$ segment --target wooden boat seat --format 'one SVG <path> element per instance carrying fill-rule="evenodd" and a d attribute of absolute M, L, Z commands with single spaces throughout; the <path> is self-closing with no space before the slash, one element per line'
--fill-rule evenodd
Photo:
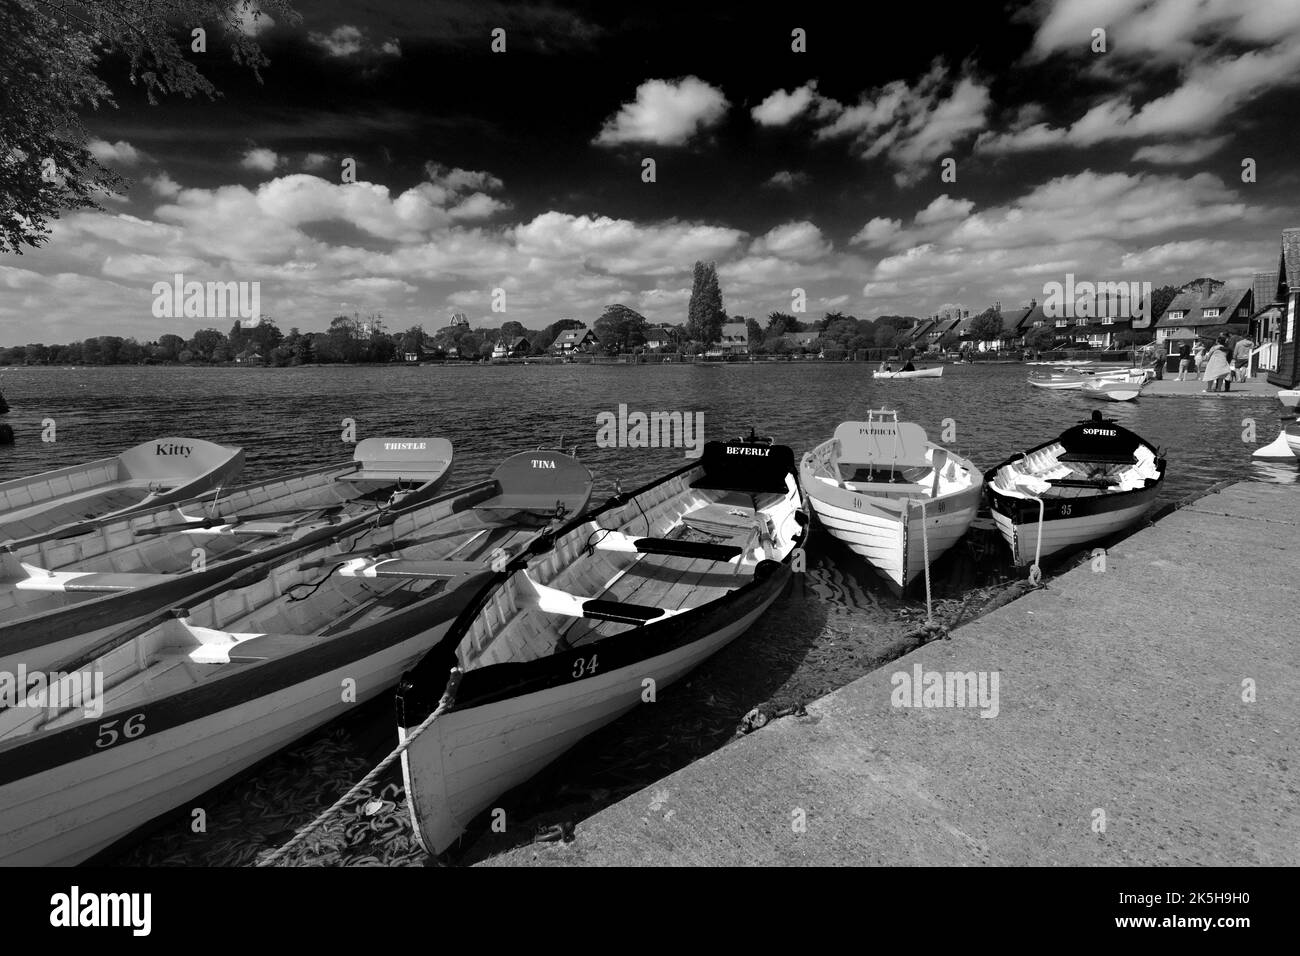
<path fill-rule="evenodd" d="M 752 507 L 714 503 L 699 508 L 682 516 L 681 522 L 694 530 L 716 537 L 731 538 L 747 534 L 755 526 L 756 520 Z"/>
<path fill-rule="evenodd" d="M 665 611 L 660 608 L 607 600 L 593 599 L 582 603 L 583 617 L 594 620 L 609 621 L 637 626 L 664 616 Z"/>
<path fill-rule="evenodd" d="M 516 511 L 541 512 L 553 512 L 558 502 L 562 504 L 571 511 L 573 510 L 568 503 L 552 494 L 507 493 L 494 496 L 474 505 L 475 511 L 493 511 L 512 512 Z"/>
<path fill-rule="evenodd" d="M 1137 459 L 1132 453 L 1124 454 L 1109 454 L 1089 452 L 1085 453 L 1066 453 L 1058 456 L 1057 460 L 1063 463 L 1095 463 L 1131 465 L 1137 463 Z"/>
<path fill-rule="evenodd" d="M 743 550 L 736 546 L 682 539 L 651 537 L 633 538 L 626 535 L 612 533 L 601 538 L 596 545 L 597 550 L 619 551 L 692 558 L 701 558 L 713 561 L 727 562 L 741 555 Z"/>
<path fill-rule="evenodd" d="M 925 486 L 918 483 L 906 482 L 887 482 L 845 481 L 845 487 L 849 490 L 880 497 L 888 497 L 913 495 L 920 496 L 929 494 L 929 489 Z"/>

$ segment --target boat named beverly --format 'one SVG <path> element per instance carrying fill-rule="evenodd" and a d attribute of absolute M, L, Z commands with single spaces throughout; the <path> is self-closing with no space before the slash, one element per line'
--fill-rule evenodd
<path fill-rule="evenodd" d="M 867 421 L 848 421 L 838 426 L 833 438 L 804 455 L 800 470 L 802 483 L 821 524 L 838 539 L 867 559 L 878 573 L 900 591 L 925 570 L 927 553 L 932 564 L 960 539 L 974 519 L 982 497 L 982 478 L 974 464 L 930 442 L 920 425 L 898 421 L 895 412 L 871 412 Z"/>
<path fill-rule="evenodd" d="M 398 695 L 398 716 L 406 794 L 416 835 L 428 853 L 445 852 L 475 816 L 596 729 L 642 704 L 744 632 L 772 605 L 790 579 L 793 556 L 806 540 L 808 520 L 789 448 L 751 439 L 706 445 L 701 458 L 636 491 L 616 496 L 600 508 L 536 542 L 483 587 L 443 639 L 402 681 Z"/>
<path fill-rule="evenodd" d="M 994 520 L 1009 545 L 1016 565 L 1040 565 L 1041 560 L 1125 529 L 1139 520 L 1154 502 L 1165 477 L 1166 461 L 1154 447 L 1132 432 L 1094 411 L 1091 418 L 1071 427 L 1057 437 L 1022 454 L 1015 455 L 989 471 L 986 478 Z"/>

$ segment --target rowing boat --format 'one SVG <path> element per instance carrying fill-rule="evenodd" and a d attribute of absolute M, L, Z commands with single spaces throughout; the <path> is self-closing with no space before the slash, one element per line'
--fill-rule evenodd
<path fill-rule="evenodd" d="M 1165 479 L 1166 461 L 1155 448 L 1134 433 L 1094 411 L 1091 418 L 1069 428 L 1058 437 L 1008 459 L 985 474 L 993 517 L 1010 548 L 1015 565 L 1040 565 L 1042 559 L 1121 531 L 1137 522 L 1152 505 Z"/>
<path fill-rule="evenodd" d="M 866 422 L 850 421 L 839 424 L 833 437 L 807 453 L 800 463 L 800 478 L 814 512 L 830 534 L 864 557 L 891 586 L 900 591 L 953 546 L 965 534 L 981 503 L 983 485 L 981 473 L 971 462 L 929 441 L 921 426 L 871 412 Z"/>
<path fill-rule="evenodd" d="M 592 732 L 642 703 L 742 634 L 773 604 L 790 578 L 792 564 L 807 535 L 808 519 L 790 448 L 751 439 L 706 445 L 701 458 L 634 492 L 618 495 L 600 508 L 559 530 L 554 539 L 540 540 L 483 586 L 443 639 L 398 685 L 398 720 L 406 794 L 415 832 L 430 854 L 444 853 L 478 814 Z"/>
<path fill-rule="evenodd" d="M 384 522 L 353 537 L 306 548 L 280 560 L 252 567 L 190 599 L 185 608 L 134 621 L 76 659 L 59 662 L 57 706 L 37 691 L 0 712 L 0 865 L 48 865 L 80 863 L 154 818 L 183 805 L 388 687 L 442 636 L 498 565 L 536 536 L 546 534 L 546 514 L 559 519 L 585 507 L 592 486 L 590 473 L 579 461 L 555 452 L 537 451 L 508 459 L 490 479 L 386 515 Z M 103 680 L 91 714 L 73 689 Z"/>
<path fill-rule="evenodd" d="M 1143 383 L 1118 380 L 1102 380 L 1104 381 L 1084 382 L 1080 392 L 1086 397 L 1105 401 L 1118 402 L 1134 401 L 1140 396 Z"/>
<path fill-rule="evenodd" d="M 184 500 L 231 481 L 243 469 L 244 451 L 197 439 L 171 437 L 143 443 L 112 457 L 0 483 L 0 541 L 32 539 L 89 520 L 120 517 L 161 504 Z"/>
<path fill-rule="evenodd" d="M 941 377 L 943 372 L 943 366 L 936 366 L 927 368 L 904 371 L 873 371 L 873 378 L 882 379 L 903 379 Z"/>
<path fill-rule="evenodd" d="M 162 506 L 112 521 L 102 520 L 0 548 L 0 672 L 22 663 L 34 671 L 89 646 L 116 626 L 218 582 L 246 566 L 271 559 L 315 541 L 341 534 L 387 509 L 412 507 L 434 496 L 450 474 L 453 457 L 451 443 L 438 437 L 407 440 L 372 438 L 358 443 L 351 462 L 283 476 L 232 490 L 223 497 Z"/>

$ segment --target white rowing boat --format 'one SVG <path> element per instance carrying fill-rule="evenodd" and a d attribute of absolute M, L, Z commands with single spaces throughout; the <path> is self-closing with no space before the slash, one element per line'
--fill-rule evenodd
<path fill-rule="evenodd" d="M 983 482 L 979 470 L 969 461 L 929 441 L 920 425 L 898 422 L 896 412 L 891 420 L 873 411 L 865 422 L 851 421 L 838 425 L 833 438 L 804 455 L 800 468 L 801 483 L 822 526 L 856 553 L 862 555 L 883 578 L 900 591 L 927 568 L 949 550 L 966 532 L 981 503 Z"/>
<path fill-rule="evenodd" d="M 217 583 L 242 568 L 343 533 L 389 509 L 411 507 L 434 496 L 449 476 L 454 454 L 450 442 L 440 438 L 401 439 L 375 438 L 358 442 L 351 462 L 285 475 L 232 490 L 224 496 L 159 507 L 113 521 L 102 520 L 0 548 L 0 673 L 21 663 L 33 671 L 89 647 L 115 627 Z"/>
<path fill-rule="evenodd" d="M 1119 402 L 1134 401 L 1141 395 L 1142 383 L 1119 380 L 1105 380 L 1094 382 L 1084 382 L 1080 392 L 1086 397 L 1104 401 Z"/>
<path fill-rule="evenodd" d="M 244 457 L 242 450 L 191 438 L 167 437 L 143 443 L 112 457 L 0 483 L 0 540 L 22 541 L 37 538 L 84 522 L 119 517 L 162 504 L 184 500 L 229 482 L 243 469 Z"/>
<path fill-rule="evenodd" d="M 1041 560 L 1120 531 L 1138 521 L 1153 504 L 1165 477 L 1166 461 L 1153 446 L 1097 411 L 1090 418 L 1025 453 L 1013 456 L 985 474 L 993 518 L 1010 548 L 1016 565 L 1040 565 Z"/>
<path fill-rule="evenodd" d="M 403 671 L 438 642 L 484 581 L 494 578 L 491 569 L 540 533 L 539 523 L 583 509 L 592 488 L 590 472 L 575 459 L 541 450 L 513 457 L 491 479 L 390 515 L 390 520 L 353 538 L 305 549 L 277 562 L 257 565 L 191 599 L 184 610 L 134 621 L 79 658 L 58 664 L 57 695 L 34 691 L 0 712 L 0 865 L 76 864 L 120 840 L 145 823 L 190 801 L 351 708 L 392 687 Z M 88 713 L 73 689 L 102 682 L 98 713 Z"/>
<path fill-rule="evenodd" d="M 941 377 L 943 372 L 943 365 L 907 371 L 873 371 L 873 378 L 880 379 L 905 379 L 922 378 Z"/>
<path fill-rule="evenodd" d="M 593 731 L 642 704 L 744 632 L 774 602 L 790 578 L 793 557 L 806 538 L 808 522 L 790 448 L 749 440 L 707 444 L 700 459 L 635 492 L 620 496 L 531 549 L 485 586 L 437 647 L 403 678 L 397 698 L 405 787 L 414 829 L 424 849 L 436 855 L 448 849 L 478 814 Z"/>

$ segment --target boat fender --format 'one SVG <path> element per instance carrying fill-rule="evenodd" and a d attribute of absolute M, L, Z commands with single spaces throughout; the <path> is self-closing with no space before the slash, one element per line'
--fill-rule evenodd
<path fill-rule="evenodd" d="M 4 446 L 13 445 L 15 440 L 15 434 L 13 428 L 7 424 L 0 424 L 0 446 Z"/>

